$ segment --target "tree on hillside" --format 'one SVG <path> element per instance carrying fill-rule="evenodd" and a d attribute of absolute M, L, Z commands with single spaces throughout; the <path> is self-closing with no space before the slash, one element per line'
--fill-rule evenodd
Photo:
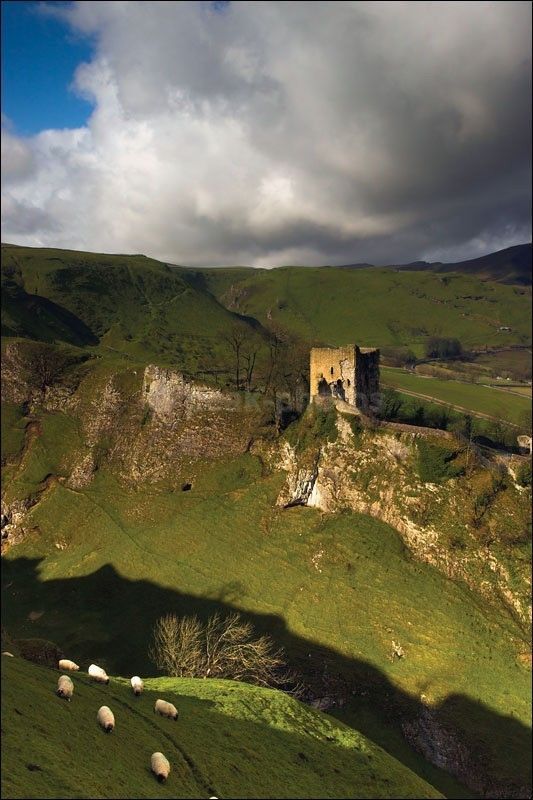
<path fill-rule="evenodd" d="M 309 345 L 279 326 L 270 327 L 270 336 L 268 344 L 268 352 L 263 373 L 263 393 L 271 398 L 275 412 L 276 425 L 279 430 L 281 420 L 281 396 L 286 397 L 292 409 L 299 411 L 303 410 L 304 399 L 308 393 Z"/>
<path fill-rule="evenodd" d="M 456 358 L 462 355 L 463 349 L 460 341 L 455 338 L 446 338 L 433 336 L 428 339 L 426 346 L 426 355 L 431 358 L 438 358 L 442 359 L 447 358 Z"/>
<path fill-rule="evenodd" d="M 210 617 L 204 625 L 196 616 L 179 618 L 174 614 L 168 614 L 158 619 L 153 630 L 153 642 L 149 649 L 149 656 L 158 669 L 172 677 L 223 678 L 236 680 L 273 688 L 280 687 L 291 688 L 291 693 L 296 694 L 301 690 L 296 682 L 294 674 L 287 669 L 282 650 L 275 649 L 272 639 L 266 635 L 255 637 L 252 624 L 244 620 L 235 612 L 223 617 L 217 613 Z"/>
<path fill-rule="evenodd" d="M 232 353 L 235 385 L 238 391 L 244 387 L 247 391 L 251 391 L 254 371 L 259 348 L 256 339 L 251 335 L 251 331 L 247 331 L 244 325 L 234 324 L 228 333 L 223 335 L 222 338 L 229 346 Z"/>
<path fill-rule="evenodd" d="M 66 367 L 73 363 L 73 358 L 64 351 L 50 344 L 41 342 L 26 342 L 22 345 L 13 345 L 6 349 L 7 360 L 16 366 L 23 380 L 30 386 L 38 389 L 42 392 L 49 386 L 53 385 L 58 379 Z"/>
<path fill-rule="evenodd" d="M 235 374 L 235 384 L 238 391 L 240 388 L 241 360 L 241 355 L 243 347 L 247 338 L 247 333 L 243 326 L 235 324 L 231 328 L 229 332 L 222 337 L 225 342 L 229 345 L 233 354 Z"/>
<path fill-rule="evenodd" d="M 396 390 L 390 387 L 384 387 L 381 393 L 380 406 L 380 416 L 384 419 L 394 420 L 398 419 L 400 411 L 403 405 L 401 396 Z"/>

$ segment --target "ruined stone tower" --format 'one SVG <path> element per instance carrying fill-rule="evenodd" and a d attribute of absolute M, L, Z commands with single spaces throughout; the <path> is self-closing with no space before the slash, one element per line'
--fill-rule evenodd
<path fill-rule="evenodd" d="M 369 348 L 359 348 L 356 344 L 339 348 L 312 348 L 310 352 L 310 398 L 312 403 L 327 397 L 332 397 L 345 402 L 363 411 L 379 405 L 379 349 Z"/>

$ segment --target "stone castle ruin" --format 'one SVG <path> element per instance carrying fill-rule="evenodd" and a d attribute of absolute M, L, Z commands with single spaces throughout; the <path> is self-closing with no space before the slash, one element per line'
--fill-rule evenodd
<path fill-rule="evenodd" d="M 339 348 L 312 348 L 310 352 L 310 402 L 319 402 L 326 398 L 332 397 L 364 412 L 379 405 L 379 349 L 371 348 L 361 348 L 356 345 L 350 345 Z"/>

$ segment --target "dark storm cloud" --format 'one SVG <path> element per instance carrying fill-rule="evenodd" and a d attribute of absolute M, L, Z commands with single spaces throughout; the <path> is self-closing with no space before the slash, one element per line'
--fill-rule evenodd
<path fill-rule="evenodd" d="M 107 3 L 81 3 L 59 11 L 75 29 L 96 35 L 98 46 L 93 63 L 78 68 L 77 90 L 93 97 L 96 107 L 87 129 L 79 132 L 49 131 L 31 141 L 32 179 L 12 179 L 5 190 L 13 200 L 40 207 L 63 224 L 63 232 L 53 238 L 28 229 L 24 242 L 142 252 L 175 262 L 192 264 L 398 262 L 450 253 L 468 257 L 530 238 L 530 55 L 531 11 L 529 3 L 387 3 L 235 3 L 218 10 L 208 3 Z M 5 237 L 15 232 L 12 221 L 4 223 Z"/>

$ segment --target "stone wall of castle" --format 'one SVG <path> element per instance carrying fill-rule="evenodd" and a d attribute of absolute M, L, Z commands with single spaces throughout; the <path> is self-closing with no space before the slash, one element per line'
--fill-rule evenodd
<path fill-rule="evenodd" d="M 315 396 L 325 396 L 332 395 L 337 396 L 355 406 L 355 349 L 354 345 L 337 348 L 312 348 L 310 354 L 310 396 L 312 401 Z"/>
<path fill-rule="evenodd" d="M 323 397 L 332 396 L 364 410 L 377 403 L 379 388 L 379 350 L 350 345 L 338 348 L 312 348 L 310 354 L 310 397 L 312 402 Z"/>
<path fill-rule="evenodd" d="M 360 348 L 355 346 L 356 406 L 362 410 L 367 410 L 372 407 L 379 405 L 379 365 L 380 353 L 378 349 L 368 348 Z"/>

